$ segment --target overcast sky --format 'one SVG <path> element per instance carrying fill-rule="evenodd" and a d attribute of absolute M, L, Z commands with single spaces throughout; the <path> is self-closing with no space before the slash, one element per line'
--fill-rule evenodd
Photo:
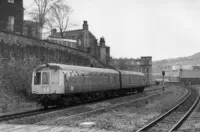
<path fill-rule="evenodd" d="M 104 36 L 107 45 L 111 47 L 111 56 L 115 58 L 123 57 L 132 58 L 138 58 L 142 56 L 152 56 L 154 60 L 159 60 L 169 58 L 188 56 L 198 52 L 200 52 L 200 0 L 68 0 L 69 5 L 71 6 L 74 11 L 71 19 L 80 25 L 76 28 L 82 28 L 83 20 L 87 20 L 89 25 L 89 29 L 98 39 L 102 36 Z M 24 0 L 24 9 L 29 8 L 33 2 L 33 0 Z"/>

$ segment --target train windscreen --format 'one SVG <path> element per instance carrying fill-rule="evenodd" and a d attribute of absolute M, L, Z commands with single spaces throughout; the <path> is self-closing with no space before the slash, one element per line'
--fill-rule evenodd
<path fill-rule="evenodd" d="M 50 72 L 42 72 L 42 84 L 49 84 L 50 82 Z"/>

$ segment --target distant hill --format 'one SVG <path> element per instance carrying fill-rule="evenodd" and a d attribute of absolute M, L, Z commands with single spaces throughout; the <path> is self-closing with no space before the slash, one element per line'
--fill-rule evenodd
<path fill-rule="evenodd" d="M 153 72 L 155 73 L 159 73 L 164 69 L 166 71 L 171 71 L 172 65 L 180 64 L 181 65 L 200 65 L 200 52 L 199 52 L 195 54 L 187 57 L 181 57 L 169 59 L 166 59 L 157 61 L 153 61 L 152 66 Z"/>

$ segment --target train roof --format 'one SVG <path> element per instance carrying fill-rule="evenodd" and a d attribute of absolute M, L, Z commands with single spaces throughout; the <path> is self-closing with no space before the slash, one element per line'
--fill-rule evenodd
<path fill-rule="evenodd" d="M 113 69 L 98 68 L 92 67 L 79 66 L 73 65 L 58 64 L 56 63 L 47 63 L 49 64 L 45 64 L 41 65 L 34 69 L 34 71 L 39 71 L 43 69 L 48 67 L 52 69 L 59 70 L 67 70 L 72 71 L 72 70 L 76 71 L 89 72 L 93 72 L 108 73 L 117 73 L 119 72 Z"/>
<path fill-rule="evenodd" d="M 118 73 L 118 71 L 122 73 L 123 74 L 128 74 L 126 75 L 130 74 L 128 75 L 132 74 L 133 75 L 144 76 L 144 73 L 133 71 L 118 70 L 112 69 L 101 68 L 89 67 L 82 66 L 70 65 L 63 64 L 53 63 L 47 63 L 49 64 L 45 64 L 41 65 L 34 69 L 34 71 L 39 71 L 43 69 L 48 67 L 55 70 L 62 70 L 73 71 L 71 70 L 77 71 L 86 72 L 84 73 L 91 72 L 107 73 Z"/>
<path fill-rule="evenodd" d="M 123 74 L 129 74 L 130 75 L 131 74 L 141 76 L 145 76 L 144 73 L 134 71 L 130 71 L 118 70 Z"/>

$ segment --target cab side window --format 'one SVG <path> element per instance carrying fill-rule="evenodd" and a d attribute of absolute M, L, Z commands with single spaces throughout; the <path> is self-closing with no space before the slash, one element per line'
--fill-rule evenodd
<path fill-rule="evenodd" d="M 41 83 L 41 72 L 37 72 L 36 74 L 35 72 L 34 81 L 35 86 L 36 85 L 40 85 Z"/>

